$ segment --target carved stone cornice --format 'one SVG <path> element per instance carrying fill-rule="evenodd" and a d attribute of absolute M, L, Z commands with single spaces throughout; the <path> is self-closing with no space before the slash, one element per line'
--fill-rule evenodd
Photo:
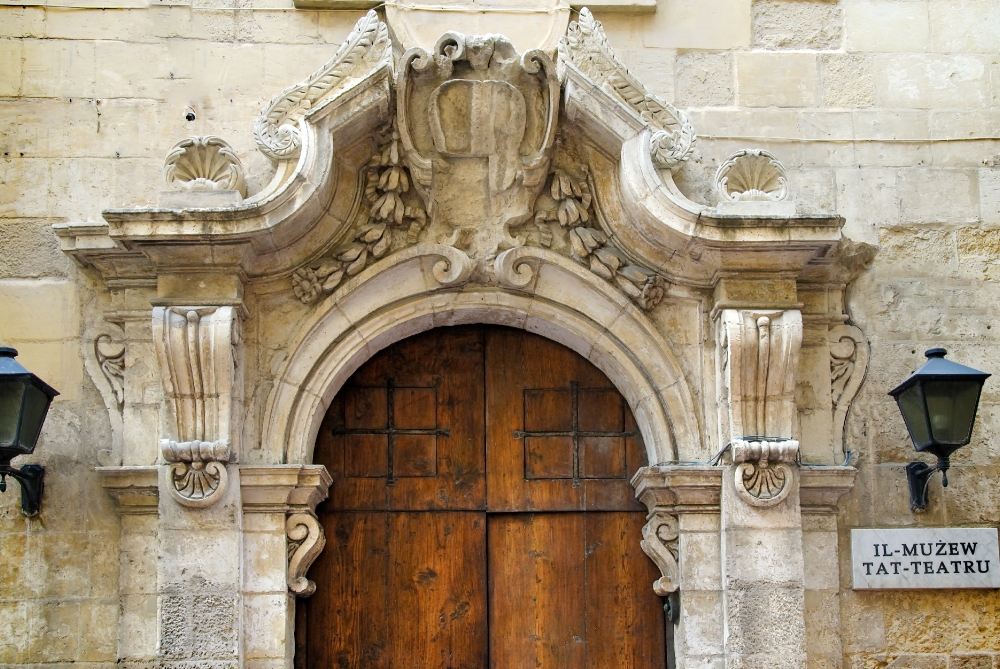
<path fill-rule="evenodd" d="M 314 512 L 317 505 L 326 499 L 332 480 L 324 465 L 241 465 L 239 469 L 243 511 L 249 513 L 299 512 L 304 511 Z"/>
<path fill-rule="evenodd" d="M 820 514 L 837 514 L 839 501 L 844 496 L 852 491 L 857 473 L 857 469 L 853 467 L 835 466 L 801 466 L 799 470 L 799 485 L 800 505 L 803 513 Z"/>
<path fill-rule="evenodd" d="M 640 468 L 631 481 L 636 492 L 636 496 L 650 511 L 659 510 L 668 514 L 687 513 L 719 513 L 723 468 L 706 464 L 696 465 L 657 465 Z"/>
<path fill-rule="evenodd" d="M 116 502 L 120 515 L 154 515 L 158 513 L 158 502 L 159 488 L 158 484 L 159 466 L 126 466 L 124 467 L 99 467 L 95 468 L 101 479 L 101 485 Z"/>

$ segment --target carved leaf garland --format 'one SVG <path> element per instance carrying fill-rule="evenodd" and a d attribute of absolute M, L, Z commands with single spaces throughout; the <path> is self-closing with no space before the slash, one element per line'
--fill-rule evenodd
<path fill-rule="evenodd" d="M 289 87 L 277 95 L 260 114 L 254 126 L 254 137 L 261 151 L 274 160 L 289 160 L 297 157 L 301 144 L 297 122 L 315 105 L 350 80 L 359 78 L 372 71 L 382 62 L 391 58 L 391 46 L 386 25 L 379 20 L 375 11 L 371 10 L 360 20 L 332 58 L 302 83 Z"/>
<path fill-rule="evenodd" d="M 541 209 L 535 213 L 535 223 L 541 233 L 541 243 L 547 247 L 551 245 L 552 231 L 549 225 L 557 222 L 563 228 L 568 229 L 568 237 L 573 257 L 587 265 L 593 273 L 615 284 L 644 310 L 654 309 L 662 300 L 666 292 L 666 285 L 662 277 L 650 270 L 632 263 L 607 237 L 597 226 L 593 205 L 592 191 L 586 179 L 575 179 L 562 170 L 558 169 L 552 173 L 549 194 L 558 207 L 554 210 Z"/>
<path fill-rule="evenodd" d="M 581 8 L 577 22 L 571 22 L 566 35 L 559 43 L 559 57 L 561 61 L 569 62 L 609 93 L 624 102 L 650 126 L 653 131 L 651 142 L 651 157 L 655 165 L 660 168 L 675 170 L 688 160 L 696 137 L 692 126 L 684 114 L 661 98 L 650 93 L 642 83 L 630 73 L 611 48 L 600 22 L 595 19 L 589 9 Z"/>
<path fill-rule="evenodd" d="M 405 245 L 415 244 L 427 222 L 427 215 L 421 200 L 417 196 L 407 197 L 411 190 L 411 179 L 408 169 L 401 163 L 400 140 L 398 132 L 393 131 L 389 139 L 378 150 L 369 163 L 365 177 L 364 199 L 366 207 L 361 216 L 366 222 L 359 227 L 350 242 L 340 247 L 327 259 L 317 266 L 300 268 L 293 273 L 292 284 L 295 295 L 304 304 L 313 303 L 322 296 L 332 293 L 345 277 L 354 276 L 361 272 L 371 260 L 384 257 L 389 251 L 396 236 L 405 234 Z"/>

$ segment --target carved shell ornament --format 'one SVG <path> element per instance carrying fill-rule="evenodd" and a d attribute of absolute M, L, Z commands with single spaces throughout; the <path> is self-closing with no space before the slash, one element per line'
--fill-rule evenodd
<path fill-rule="evenodd" d="M 379 21 L 377 14 L 372 9 L 359 21 L 331 59 L 302 83 L 289 87 L 277 95 L 263 110 L 255 123 L 253 131 L 259 149 L 266 155 L 274 160 L 290 160 L 297 157 L 301 144 L 297 122 L 321 100 L 351 80 L 357 80 L 375 69 L 384 61 L 391 60 L 391 46 L 386 25 Z"/>
<path fill-rule="evenodd" d="M 577 21 L 570 23 L 566 35 L 559 43 L 559 60 L 571 63 L 606 91 L 629 106 L 652 130 L 650 151 L 654 166 L 675 171 L 688 160 L 696 137 L 692 126 L 683 113 L 661 98 L 651 93 L 625 66 L 617 57 L 609 44 L 600 22 L 595 19 L 589 9 L 581 8 Z"/>
<path fill-rule="evenodd" d="M 213 136 L 198 136 L 184 139 L 174 145 L 167 156 L 164 165 L 164 177 L 168 185 L 184 190 L 236 190 L 242 196 L 246 196 L 246 186 L 242 164 L 230 145 L 219 137 Z"/>
<path fill-rule="evenodd" d="M 720 198 L 725 201 L 780 201 L 786 199 L 787 195 L 785 167 L 770 153 L 760 149 L 743 149 L 731 155 L 720 165 L 715 178 L 717 190 Z"/>
<path fill-rule="evenodd" d="M 787 498 L 792 488 L 794 473 L 789 463 L 794 462 L 798 456 L 799 442 L 791 439 L 776 441 L 759 441 L 737 440 L 732 443 L 733 462 L 737 464 L 734 475 L 736 492 L 751 506 L 765 508 L 779 504 Z"/>

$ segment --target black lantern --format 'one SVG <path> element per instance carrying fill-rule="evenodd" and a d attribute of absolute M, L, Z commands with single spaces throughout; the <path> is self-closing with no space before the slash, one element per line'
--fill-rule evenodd
<path fill-rule="evenodd" d="M 59 393 L 14 360 L 18 351 L 9 347 L 0 347 L 0 492 L 6 492 L 6 478 L 8 474 L 19 481 L 22 494 L 22 512 L 28 516 L 36 515 L 40 512 L 44 478 L 44 468 L 39 465 L 28 464 L 19 469 L 11 466 L 11 461 L 14 457 L 33 453 L 38 438 L 51 401 Z"/>
<path fill-rule="evenodd" d="M 943 473 L 942 485 L 946 487 L 951 453 L 969 443 L 983 384 L 991 375 L 945 359 L 946 349 L 933 348 L 924 352 L 929 361 L 889 393 L 896 400 L 914 446 L 918 452 L 928 452 L 938 457 L 935 468 L 919 461 L 909 463 L 906 468 L 911 500 L 911 509 L 918 512 L 925 510 L 928 504 L 927 490 L 930 477 L 936 470 Z"/>

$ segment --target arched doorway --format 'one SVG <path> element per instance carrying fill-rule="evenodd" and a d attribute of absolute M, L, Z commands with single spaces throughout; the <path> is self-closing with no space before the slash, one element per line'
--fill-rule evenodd
<path fill-rule="evenodd" d="M 629 406 L 605 375 L 580 355 L 550 340 L 516 329 L 479 325 L 434 329 L 392 345 L 366 362 L 339 391 L 326 415 L 316 441 L 314 462 L 326 465 L 333 478 L 329 500 L 317 509 L 328 545 L 310 571 L 318 592 L 298 606 L 298 667 L 439 667 L 479 669 L 664 668 L 669 646 L 662 604 L 649 585 L 661 575 L 638 546 L 646 510 L 635 501 L 629 479 L 647 458 Z"/>

